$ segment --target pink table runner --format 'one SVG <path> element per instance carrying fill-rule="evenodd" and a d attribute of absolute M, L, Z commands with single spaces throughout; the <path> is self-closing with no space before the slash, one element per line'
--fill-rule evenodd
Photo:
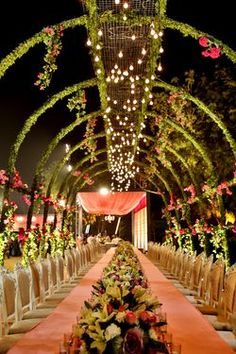
<path fill-rule="evenodd" d="M 76 317 L 80 312 L 81 307 L 86 299 L 91 297 L 92 286 L 100 277 L 103 269 L 104 269 L 111 259 L 114 253 L 114 249 L 110 249 L 88 272 L 85 277 L 81 279 L 79 283 L 61 303 L 57 307 L 51 314 L 32 330 L 24 335 L 8 352 L 8 354 L 46 354 L 59 353 L 59 344 L 63 339 L 64 333 L 72 332 L 72 324 L 76 322 Z"/>
<path fill-rule="evenodd" d="M 173 341 L 183 344 L 181 354 L 231 354 L 235 353 L 220 337 L 199 311 L 188 301 L 180 291 L 176 289 L 173 285 L 147 258 L 140 251 L 135 250 L 148 281 L 153 294 L 155 294 L 163 305 L 163 311 L 167 313 L 168 330 L 173 334 Z"/>

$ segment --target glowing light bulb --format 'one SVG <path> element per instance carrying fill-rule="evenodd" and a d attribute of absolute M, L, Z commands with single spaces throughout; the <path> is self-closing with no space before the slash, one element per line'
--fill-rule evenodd
<path fill-rule="evenodd" d="M 129 5 L 126 1 L 123 5 L 124 9 L 128 9 Z"/>
<path fill-rule="evenodd" d="M 100 38 L 103 34 L 102 30 L 99 30 L 98 32 L 98 36 L 100 36 Z"/>
<path fill-rule="evenodd" d="M 87 41 L 87 46 L 91 46 L 91 40 L 89 38 Z"/>
<path fill-rule="evenodd" d="M 123 52 L 121 50 L 118 54 L 118 57 L 121 58 L 123 57 Z"/>
<path fill-rule="evenodd" d="M 141 52 L 143 56 L 144 55 L 146 54 L 146 51 L 144 47 Z"/>

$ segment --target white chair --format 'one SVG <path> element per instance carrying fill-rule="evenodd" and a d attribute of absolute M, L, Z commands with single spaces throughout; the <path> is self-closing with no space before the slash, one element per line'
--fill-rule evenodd
<path fill-rule="evenodd" d="M 1 346 L 5 348 L 10 345 L 14 344 L 14 342 L 20 338 L 20 334 L 24 334 L 33 328 L 39 323 L 41 322 L 42 318 L 32 319 L 22 319 L 22 311 L 18 308 L 20 295 L 16 280 L 13 272 L 10 272 L 3 268 L 1 269 L 0 278 L 1 304 L 1 318 L 2 322 L 1 327 L 1 340 L 0 342 Z M 12 335 L 19 335 L 14 337 L 8 337 Z"/>
<path fill-rule="evenodd" d="M 209 275 L 208 294 L 206 297 L 207 298 L 207 302 L 202 304 L 197 304 L 196 307 L 200 312 L 206 315 L 217 315 L 218 313 L 218 308 L 219 302 L 221 298 L 221 294 L 223 287 L 223 283 L 225 271 L 225 265 L 223 260 L 221 259 L 217 259 L 213 264 Z"/>
<path fill-rule="evenodd" d="M 236 271 L 234 267 L 229 269 L 226 273 L 224 277 L 224 286 L 222 291 L 221 296 L 217 310 L 218 311 L 217 315 L 203 315 L 212 325 L 216 330 L 232 330 L 233 326 L 232 322 L 233 316 L 236 316 L 236 294 L 235 296 L 236 290 Z"/>
<path fill-rule="evenodd" d="M 26 319 L 43 318 L 47 317 L 52 311 L 52 309 L 36 309 L 33 304 L 34 304 L 34 291 L 33 284 L 30 271 L 28 267 L 24 268 L 21 264 L 17 263 L 14 269 L 14 274 L 16 281 L 16 285 L 18 290 L 17 295 L 17 304 L 18 318 Z"/>

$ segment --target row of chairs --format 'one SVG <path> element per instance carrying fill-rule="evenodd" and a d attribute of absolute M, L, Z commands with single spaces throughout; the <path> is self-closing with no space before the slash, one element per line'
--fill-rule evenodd
<path fill-rule="evenodd" d="M 220 258 L 213 262 L 213 255 L 207 257 L 204 252 L 199 254 L 191 253 L 179 248 L 177 249 L 171 245 L 166 245 L 150 242 L 148 249 L 148 255 L 150 259 L 163 273 L 203 315 L 208 321 L 217 331 L 220 336 L 236 351 L 236 263 L 229 268 L 226 270 L 224 261 Z"/>
<path fill-rule="evenodd" d="M 28 267 L 24 267 L 18 263 L 12 272 L 2 267 L 0 271 L 0 353 L 6 353 L 23 334 L 29 331 L 37 325 L 54 310 L 57 305 L 61 302 L 78 283 L 88 270 L 102 255 L 102 249 L 99 243 L 94 242 L 93 244 L 88 244 L 66 251 L 64 257 L 58 255 L 54 258 L 49 255 L 44 259 L 39 259 L 35 262 L 30 263 Z"/>

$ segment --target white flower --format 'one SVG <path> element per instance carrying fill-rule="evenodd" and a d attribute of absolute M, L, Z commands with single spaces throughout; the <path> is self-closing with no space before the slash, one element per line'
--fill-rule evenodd
<path fill-rule="evenodd" d="M 116 325 L 114 324 L 112 324 L 108 326 L 105 331 L 105 335 L 106 341 L 108 341 L 121 334 L 121 329 Z"/>

